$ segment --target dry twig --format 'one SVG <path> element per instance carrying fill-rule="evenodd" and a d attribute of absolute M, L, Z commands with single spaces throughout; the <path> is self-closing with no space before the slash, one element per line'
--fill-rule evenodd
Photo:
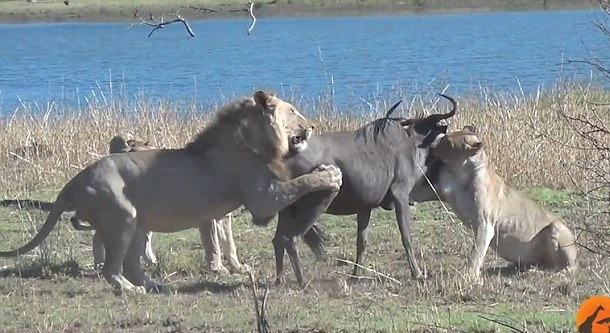
<path fill-rule="evenodd" d="M 524 329 L 523 330 L 511 325 L 506 322 L 499 319 L 491 318 L 487 317 L 483 315 L 480 314 L 477 316 L 483 319 L 494 323 L 504 327 L 507 328 L 513 332 L 520 333 L 527 333 L 528 331 Z"/>
<path fill-rule="evenodd" d="M 259 295 L 258 290 L 254 276 L 251 270 L 248 270 L 248 274 L 251 284 L 251 289 L 253 294 L 253 298 L 256 316 L 257 328 L 258 333 L 269 333 L 269 325 L 266 319 L 266 315 L 265 310 L 266 306 L 266 302 L 268 294 L 268 287 L 266 286 L 260 306 L 259 305 Z"/>
<path fill-rule="evenodd" d="M 354 262 L 348 260 L 337 258 L 331 258 L 334 260 L 344 263 L 355 265 L 358 267 L 371 272 L 375 274 L 376 276 L 387 279 L 400 285 L 402 285 L 402 283 L 398 280 L 387 275 L 367 267 L 365 267 Z M 351 275 L 351 274 L 348 276 L 356 278 L 360 278 L 362 277 Z"/>

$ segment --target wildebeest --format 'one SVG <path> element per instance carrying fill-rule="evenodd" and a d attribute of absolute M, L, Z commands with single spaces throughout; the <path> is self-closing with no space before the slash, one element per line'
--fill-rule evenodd
<path fill-rule="evenodd" d="M 319 135 L 310 140 L 308 150 L 290 157 L 287 163 L 294 177 L 309 172 L 320 164 L 335 164 L 343 171 L 343 184 L 339 192 L 322 191 L 308 194 L 291 205 L 280 211 L 278 224 L 273 242 L 275 252 L 277 276 L 276 282 L 280 283 L 283 279 L 283 258 L 285 249 L 290 258 L 298 283 L 303 286 L 303 276 L 296 241 L 306 234 L 307 243 L 319 257 L 321 239 L 314 236 L 316 230 L 308 230 L 323 212 L 335 215 L 346 215 L 357 214 L 358 229 L 357 238 L 357 256 L 353 275 L 358 276 L 368 239 L 368 228 L 372 209 L 378 207 L 389 209 L 395 208 L 397 220 L 412 277 L 416 279 L 425 278 L 417 264 L 411 244 L 410 225 L 409 194 L 416 183 L 422 178 L 430 163 L 429 154 L 436 141 L 446 133 L 448 127 L 444 121 L 456 113 L 456 101 L 450 97 L 440 94 L 452 103 L 452 110 L 445 114 L 436 114 L 420 119 L 390 118 L 391 114 L 397 105 L 393 106 L 384 118 L 377 119 L 354 131 L 336 132 Z"/>

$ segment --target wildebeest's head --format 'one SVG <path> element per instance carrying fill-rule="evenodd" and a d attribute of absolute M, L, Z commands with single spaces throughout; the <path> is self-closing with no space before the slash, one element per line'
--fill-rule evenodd
<path fill-rule="evenodd" d="M 418 146 L 418 148 L 433 148 L 440 138 L 441 138 L 446 134 L 448 126 L 445 120 L 455 115 L 457 104 L 453 98 L 443 94 L 438 94 L 441 96 L 449 100 L 452 104 L 452 109 L 449 113 L 443 114 L 436 114 L 430 115 L 424 118 L 412 119 L 401 119 L 400 122 L 407 132 L 408 136 L 413 138 L 417 137 L 421 138 L 421 142 Z"/>

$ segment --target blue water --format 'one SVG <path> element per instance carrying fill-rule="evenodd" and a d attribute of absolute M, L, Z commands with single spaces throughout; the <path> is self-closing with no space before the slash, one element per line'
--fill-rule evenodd
<path fill-rule="evenodd" d="M 599 14 L 595 11 L 563 11 L 559 12 L 524 12 L 382 17 L 300 18 L 281 19 L 259 18 L 252 35 L 246 36 L 249 19 L 196 21 L 190 23 L 198 37 L 189 38 L 181 24 L 170 25 L 147 38 L 149 28 L 137 25 L 127 29 L 128 24 L 92 24 L 78 23 L 54 24 L 0 25 L 0 113 L 12 112 L 21 105 L 33 102 L 43 105 L 50 101 L 70 105 L 115 97 L 133 99 L 145 94 L 148 98 L 168 98 L 174 101 L 213 101 L 251 93 L 256 88 L 272 89 L 280 94 L 315 100 L 321 96 L 334 95 L 336 107 L 344 108 L 397 94 L 424 94 L 445 89 L 450 94 L 465 94 L 479 91 L 481 87 L 494 92 L 530 93 L 553 86 L 558 78 L 589 80 L 590 70 L 587 66 L 558 65 L 567 58 L 578 59 L 588 58 L 587 51 L 602 51 L 595 56 L 607 57 L 608 42 L 591 23 Z"/>

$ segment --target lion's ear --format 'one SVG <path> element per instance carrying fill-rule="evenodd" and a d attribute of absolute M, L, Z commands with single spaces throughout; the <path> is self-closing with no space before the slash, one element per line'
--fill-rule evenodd
<path fill-rule="evenodd" d="M 258 91 L 254 93 L 254 99 L 255 103 L 261 107 L 266 110 L 274 109 L 275 105 L 274 100 L 275 102 L 275 96 L 273 93 L 269 92 L 262 91 Z"/>
<path fill-rule="evenodd" d="M 473 125 L 467 125 L 463 127 L 462 131 L 467 132 L 474 134 L 476 134 L 477 130 L 477 128 Z"/>

